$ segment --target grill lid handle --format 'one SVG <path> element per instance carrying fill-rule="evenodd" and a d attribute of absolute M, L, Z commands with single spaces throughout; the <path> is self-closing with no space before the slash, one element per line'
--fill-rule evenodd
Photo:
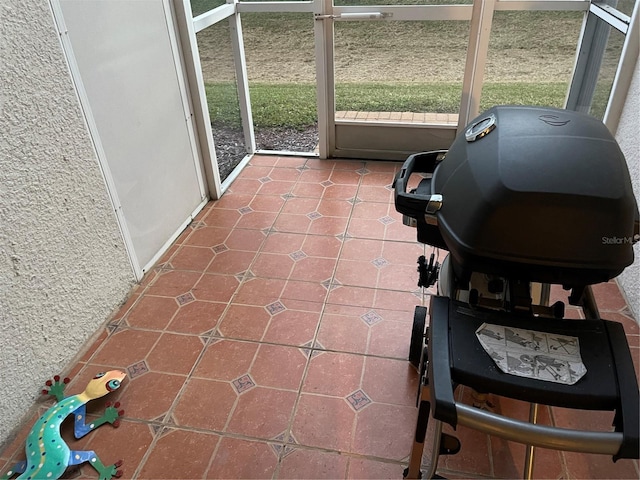
<path fill-rule="evenodd" d="M 427 195 L 416 193 L 415 191 L 407 192 L 406 189 L 410 176 L 414 173 L 422 173 L 433 174 L 439 163 L 443 160 L 447 150 L 438 150 L 413 154 L 407 158 L 393 183 L 395 207 L 398 212 L 412 218 L 417 218 L 424 215 L 427 222 L 431 224 L 437 224 L 435 214 L 442 206 L 443 199 L 441 195 Z"/>

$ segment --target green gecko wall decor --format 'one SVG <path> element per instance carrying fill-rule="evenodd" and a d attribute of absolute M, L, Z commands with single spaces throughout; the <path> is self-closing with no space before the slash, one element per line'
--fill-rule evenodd
<path fill-rule="evenodd" d="M 120 404 L 116 402 L 113 406 L 108 401 L 104 414 L 89 424 L 85 423 L 86 411 L 86 404 L 91 400 L 102 397 L 119 388 L 126 376 L 124 372 L 114 370 L 96 375 L 88 384 L 82 393 L 64 398 L 64 388 L 69 381 L 67 377 L 61 382 L 59 376 L 55 376 L 53 381 L 47 381 L 47 388 L 42 393 L 54 396 L 57 402 L 44 413 L 34 425 L 27 437 L 25 444 L 26 460 L 18 463 L 10 470 L 0 477 L 0 480 L 7 480 L 18 474 L 17 480 L 56 479 L 60 478 L 68 467 L 88 462 L 100 475 L 100 480 L 108 480 L 122 476 L 122 471 L 118 469 L 123 461 L 119 461 L 112 465 L 105 466 L 93 451 L 72 451 L 60 435 L 61 424 L 69 415 L 74 414 L 74 436 L 80 438 L 107 422 L 118 428 L 120 422 L 119 417 L 124 414 L 124 410 L 118 410 Z"/>

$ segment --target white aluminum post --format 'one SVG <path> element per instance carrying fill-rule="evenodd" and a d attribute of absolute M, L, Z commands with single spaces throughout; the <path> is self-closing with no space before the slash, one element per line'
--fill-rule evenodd
<path fill-rule="evenodd" d="M 333 9 L 332 0 L 314 0 L 314 12 L 315 16 L 314 29 L 317 87 L 317 94 L 319 149 L 319 157 L 325 159 L 332 156 L 335 149 L 335 129 L 334 52 L 333 22 L 330 18 Z"/>
<path fill-rule="evenodd" d="M 239 104 L 244 136 L 246 150 L 249 155 L 255 153 L 256 147 L 250 98 L 245 55 L 240 15 L 237 12 L 229 18 L 229 22 L 233 53 Z M 237 6 L 237 0 L 229 0 L 229 2 Z"/>
<path fill-rule="evenodd" d="M 197 41 L 197 32 L 211 25 L 196 22 L 192 17 L 190 0 L 173 0 L 176 14 L 189 86 L 190 93 L 201 156 L 210 197 L 217 200 L 222 194 L 221 184 L 209 112 Z M 207 12 L 197 18 L 211 18 L 211 13 Z"/>
<path fill-rule="evenodd" d="M 474 0 L 465 68 L 462 96 L 458 125 L 459 132 L 465 127 L 470 120 L 479 114 L 479 109 L 491 29 L 496 0 Z"/>
<path fill-rule="evenodd" d="M 621 54 L 621 57 L 611 90 L 608 104 L 605 112 L 603 121 L 612 133 L 615 134 L 631 83 L 635 66 L 640 54 L 640 32 L 639 3 L 636 2 L 634 8 L 626 34 Z"/>
<path fill-rule="evenodd" d="M 586 17 L 578 44 L 576 62 L 570 86 L 567 94 L 566 109 L 589 113 L 595 91 L 598 78 L 610 31 L 610 26 L 588 11 Z"/>
<path fill-rule="evenodd" d="M 182 66 L 185 77 L 178 75 L 177 78 L 181 94 L 181 98 L 185 115 L 185 121 L 190 141 L 191 149 L 196 160 L 195 169 L 199 187 L 201 200 L 206 201 L 208 197 L 208 189 L 205 183 L 206 173 L 201 156 L 201 150 L 198 139 L 196 134 L 197 128 L 195 120 L 192 98 L 189 85 L 190 81 L 190 76 L 187 58 L 190 57 L 189 52 L 182 51 L 179 35 L 181 30 L 178 24 L 179 21 L 177 17 L 181 9 L 179 5 L 172 4 L 171 0 L 163 0 L 163 5 L 166 12 L 167 26 L 167 30 L 169 34 L 172 52 L 176 66 Z"/>

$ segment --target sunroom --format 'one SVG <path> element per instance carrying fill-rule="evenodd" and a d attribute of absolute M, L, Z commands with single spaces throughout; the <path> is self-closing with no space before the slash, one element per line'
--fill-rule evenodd
<path fill-rule="evenodd" d="M 633 0 L 364 0 L 356 1 L 85 0 L 9 1 L 0 8 L 4 41 L 2 83 L 2 278 L 1 288 L 3 413 L 0 417 L 0 472 L 24 459 L 24 440 L 32 424 L 52 403 L 37 392 L 55 374 L 72 377 L 68 392 L 77 394 L 98 371 L 121 369 L 129 378 L 115 395 L 125 410 L 119 429 L 105 427 L 81 440 L 62 430 L 72 450 L 92 450 L 107 464 L 122 459 L 124 475 L 133 478 L 400 478 L 409 461 L 417 416 L 418 373 L 408 362 L 414 306 L 426 302 L 434 290 L 416 288 L 416 257 L 429 252 L 394 208 L 392 183 L 407 156 L 417 152 L 446 149 L 474 117 L 494 105 L 539 105 L 578 111 L 602 120 L 624 151 L 636 193 L 640 163 L 638 128 L 640 88 L 637 2 Z M 455 478 L 513 478 L 527 472 L 537 478 L 638 478 L 638 460 L 611 461 L 611 457 L 537 449 L 535 459 L 524 446 L 460 427 L 461 452 L 440 461 L 438 474 Z M 603 317 L 623 323 L 638 372 L 638 260 L 618 278 L 592 287 Z M 558 426 L 605 427 L 612 419 L 541 406 L 538 422 Z M 489 398 L 483 406 L 527 419 L 528 407 L 523 402 Z M 553 287 L 549 299 L 566 301 L 566 293 Z M 578 308 L 567 306 L 567 318 L 583 318 Z M 96 476 L 88 465 L 70 475 Z"/>

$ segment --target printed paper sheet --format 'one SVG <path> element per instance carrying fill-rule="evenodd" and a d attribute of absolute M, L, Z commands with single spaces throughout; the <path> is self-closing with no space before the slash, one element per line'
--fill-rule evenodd
<path fill-rule="evenodd" d="M 586 368 L 583 363 L 580 354 L 579 342 L 577 337 L 559 335 L 484 323 L 476 330 L 476 335 L 485 350 L 503 372 L 518 376 L 571 385 L 577 382 L 586 372 Z"/>

